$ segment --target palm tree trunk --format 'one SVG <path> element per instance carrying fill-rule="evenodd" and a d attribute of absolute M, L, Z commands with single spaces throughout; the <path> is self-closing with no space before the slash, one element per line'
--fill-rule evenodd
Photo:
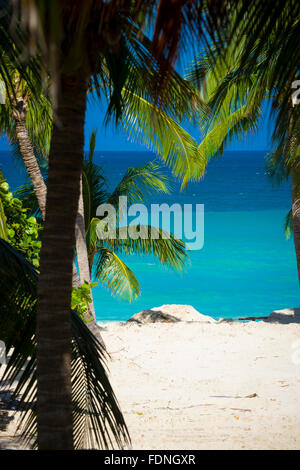
<path fill-rule="evenodd" d="M 45 219 L 47 188 L 45 183 L 38 163 L 35 156 L 32 143 L 28 133 L 26 122 L 26 103 L 22 100 L 19 99 L 12 112 L 15 123 L 16 132 L 16 136 L 26 169 L 29 176 L 35 192 L 41 212 L 43 220 Z M 73 287 L 80 287 L 80 281 L 75 264 L 73 264 Z"/>
<path fill-rule="evenodd" d="M 84 208 L 83 196 L 82 189 L 82 177 L 80 180 L 80 194 L 79 198 L 78 211 L 76 219 L 76 226 L 75 230 L 76 240 L 76 244 L 77 260 L 79 268 L 79 271 L 81 282 L 90 282 L 90 274 L 88 261 L 87 256 L 86 240 L 85 231 Z"/>
<path fill-rule="evenodd" d="M 300 285 L 300 175 L 296 164 L 296 168 L 291 168 L 292 184 L 292 213 L 293 235 L 298 273 L 298 279 Z M 288 141 L 288 155 L 297 155 L 297 148 L 299 144 L 299 131 L 295 122 L 294 115 L 291 108 L 288 115 L 289 118 L 288 131 L 289 136 Z"/>
<path fill-rule="evenodd" d="M 42 215 L 43 219 L 45 218 L 47 187 L 45 183 L 38 164 L 28 132 L 26 122 L 26 104 L 23 100 L 19 100 L 13 111 L 13 115 L 15 123 L 16 132 L 16 136 L 27 172 L 33 185 L 34 189 Z M 103 341 L 96 323 L 94 305 L 92 301 L 89 307 L 92 319 L 88 326 L 103 345 Z M 77 271 L 75 264 L 73 264 L 73 287 L 80 287 L 81 283 Z M 81 246 L 80 253 L 83 253 L 81 257 L 83 258 L 80 264 L 81 270 L 85 264 L 84 255 L 84 251 L 86 251 L 86 243 L 78 242 L 78 246 Z M 76 235 L 80 236 L 80 230 L 77 226 Z M 83 280 L 90 278 L 84 273 Z M 78 213 L 77 220 L 77 225 L 81 217 Z M 88 256 L 86 252 L 86 261 L 88 265 Z M 83 209 L 83 200 L 82 202 L 82 211 Z"/>
<path fill-rule="evenodd" d="M 43 233 L 38 291 L 37 328 L 37 378 L 38 384 L 37 407 L 38 445 L 39 449 L 57 450 L 62 449 L 73 449 L 72 413 L 71 360 L 71 337 L 70 310 L 72 283 L 72 269 L 75 246 L 75 226 L 80 189 L 84 141 L 84 124 L 86 104 L 87 79 L 78 72 L 73 76 L 61 75 L 60 97 L 53 129 L 49 160 L 49 171 L 46 216 Z"/>
<path fill-rule="evenodd" d="M 21 112 L 18 110 L 12 113 L 15 118 L 16 137 L 18 142 L 25 166 L 34 188 L 35 192 L 39 205 L 43 218 L 45 218 L 46 198 L 47 188 L 41 173 L 40 168 L 36 159 L 30 137 L 29 137 L 27 128 L 26 123 L 26 111 L 21 109 Z"/>
<path fill-rule="evenodd" d="M 297 263 L 298 273 L 299 285 L 300 283 L 300 173 L 297 174 L 297 170 L 294 170 L 292 174 L 292 195 L 293 199 L 292 204 L 293 231 L 293 234 L 295 249 Z"/>
<path fill-rule="evenodd" d="M 75 227 L 76 245 L 77 260 L 79 271 L 80 279 L 81 283 L 85 282 L 90 283 L 91 281 L 90 274 L 90 270 L 87 247 L 86 242 L 85 225 L 84 214 L 84 206 L 82 186 L 82 176 L 80 182 L 80 194 L 79 198 L 78 211 L 76 219 L 76 229 Z M 104 343 L 100 333 L 100 330 L 96 322 L 96 318 L 93 300 L 92 291 L 90 295 L 92 300 L 88 307 L 88 313 L 87 317 L 88 323 L 88 327 L 104 347 Z"/>

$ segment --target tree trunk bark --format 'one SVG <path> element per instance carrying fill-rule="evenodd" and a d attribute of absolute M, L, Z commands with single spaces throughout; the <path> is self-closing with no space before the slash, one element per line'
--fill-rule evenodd
<path fill-rule="evenodd" d="M 300 283 L 300 174 L 296 164 L 296 168 L 291 167 L 292 187 L 292 212 L 293 234 L 298 274 L 299 285 Z M 297 122 L 295 125 L 294 115 L 291 108 L 289 111 L 289 128 L 288 151 L 289 155 L 293 156 L 297 155 L 297 148 L 299 144 L 299 130 L 297 127 Z"/>
<path fill-rule="evenodd" d="M 45 183 L 38 163 L 36 159 L 30 137 L 29 138 L 26 122 L 26 103 L 20 99 L 17 104 L 13 112 L 13 116 L 15 121 L 16 132 L 16 136 L 20 149 L 27 172 L 33 185 L 34 189 L 42 215 L 43 219 L 45 218 L 47 187 Z M 81 193 L 79 201 L 79 207 L 76 222 L 76 247 L 81 281 L 80 281 L 75 264 L 73 262 L 73 286 L 78 288 L 84 280 L 90 283 L 90 278 L 88 256 L 86 246 L 85 234 L 84 215 L 83 198 Z M 91 321 L 88 322 L 88 327 L 101 343 L 104 347 L 104 343 L 100 333 L 100 329 L 97 325 L 96 320 L 93 299 L 89 306 L 89 310 Z"/>
<path fill-rule="evenodd" d="M 37 405 L 38 448 L 52 450 L 73 449 L 72 402 L 71 371 L 71 339 L 70 308 L 72 284 L 72 269 L 75 246 L 75 225 L 79 199 L 84 143 L 84 124 L 86 104 L 87 80 L 78 72 L 75 76 L 61 76 L 60 100 L 58 105 L 56 122 L 54 124 L 50 151 L 46 216 L 43 233 L 38 291 L 37 326 L 37 380 L 38 384 Z"/>
<path fill-rule="evenodd" d="M 34 188 L 35 192 L 39 205 L 44 220 L 45 217 L 46 201 L 47 188 L 40 170 L 40 168 L 36 159 L 30 137 L 29 137 L 26 124 L 26 113 L 24 110 L 21 115 L 19 113 L 19 118 L 15 118 L 16 135 L 17 139 L 24 162 L 25 166 Z"/>
<path fill-rule="evenodd" d="M 78 268 L 79 268 L 80 282 L 82 283 L 86 282 L 89 283 L 91 282 L 90 273 L 90 269 L 87 249 L 86 240 L 85 230 L 84 209 L 83 192 L 82 183 L 82 176 L 80 182 L 80 194 L 79 198 L 78 211 L 76 219 L 76 227 L 75 231 L 76 241 L 76 248 Z M 88 306 L 88 310 L 87 320 L 89 320 L 87 324 L 89 328 L 96 337 L 104 347 L 104 343 L 100 333 L 100 329 L 96 322 L 96 318 L 93 300 L 92 291 L 90 295 L 92 300 Z"/>
<path fill-rule="evenodd" d="M 295 249 L 297 263 L 298 273 L 299 285 L 300 283 L 300 174 L 295 172 L 298 170 L 294 170 L 292 174 L 292 207 L 293 229 L 293 234 Z"/>

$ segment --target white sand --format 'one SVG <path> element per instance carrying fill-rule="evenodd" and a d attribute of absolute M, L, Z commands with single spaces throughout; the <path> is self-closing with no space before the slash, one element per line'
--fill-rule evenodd
<path fill-rule="evenodd" d="M 178 322 L 140 325 L 133 323 L 122 324 L 116 323 L 107 325 L 103 331 L 103 337 L 112 359 L 109 365 L 111 382 L 121 405 L 132 439 L 133 449 L 300 449 L 300 324 L 277 324 L 261 322 L 243 323 L 239 322 L 215 324 Z M 0 425 L 0 444 L 11 436 L 12 426 L 1 432 Z"/>
<path fill-rule="evenodd" d="M 133 449 L 300 449 L 300 324 L 236 323 L 225 324 L 175 323 L 159 323 L 140 326 L 136 324 L 110 324 L 102 334 L 113 359 L 110 365 L 111 381 L 118 398 L 131 434 Z M 248 399 L 253 393 L 258 395 Z"/>

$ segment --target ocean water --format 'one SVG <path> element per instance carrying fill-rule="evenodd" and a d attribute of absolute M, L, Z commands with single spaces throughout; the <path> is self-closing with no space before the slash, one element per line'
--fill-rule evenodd
<path fill-rule="evenodd" d="M 285 239 L 283 231 L 284 218 L 291 207 L 291 189 L 288 182 L 279 187 L 273 187 L 265 168 L 265 152 L 248 152 L 225 152 L 224 156 L 214 160 L 208 165 L 205 177 L 198 183 L 189 184 L 185 192 L 180 192 L 180 184 L 174 180 L 170 172 L 166 170 L 172 182 L 172 193 L 168 195 L 154 195 L 148 198 L 147 203 L 155 203 L 204 204 L 204 245 L 201 250 L 189 252 L 190 262 L 182 273 L 171 271 L 159 265 L 158 260 L 150 256 L 144 257 L 132 256 L 123 258 L 138 279 L 142 292 L 140 297 L 132 303 L 111 296 L 106 288 L 99 286 L 93 289 L 96 312 L 98 321 L 124 320 L 141 310 L 164 304 L 189 304 L 202 313 L 210 315 L 217 319 L 221 317 L 236 317 L 250 315 L 267 315 L 275 309 L 290 307 L 299 307 L 300 300 L 293 241 Z M 139 166 L 156 157 L 150 152 L 95 152 L 95 162 L 103 166 L 111 190 L 117 185 L 128 167 Z M 11 186 L 15 189 L 24 179 L 24 175 L 14 163 L 7 152 L 1 152 L 0 157 L 0 166 Z"/>

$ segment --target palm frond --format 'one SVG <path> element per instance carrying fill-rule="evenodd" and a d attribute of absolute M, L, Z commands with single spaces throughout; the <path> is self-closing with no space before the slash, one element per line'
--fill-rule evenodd
<path fill-rule="evenodd" d="M 92 78 L 90 85 L 90 91 L 95 91 L 95 97 L 102 99 L 104 94 L 108 102 L 108 118 L 113 114 L 113 110 L 119 108 L 119 115 L 120 121 L 128 102 L 131 98 L 130 91 L 135 93 L 164 111 L 175 119 L 182 120 L 183 116 L 187 119 L 191 119 L 195 108 L 201 108 L 203 104 L 191 83 L 185 80 L 181 76 L 174 68 L 170 67 L 166 85 L 165 94 L 157 95 L 158 84 L 164 79 L 156 59 L 153 54 L 153 45 L 141 29 L 128 18 L 123 17 L 123 39 L 120 50 L 120 55 L 117 61 L 113 54 L 106 54 L 97 71 Z"/>
<path fill-rule="evenodd" d="M 289 169 L 287 163 L 289 154 L 287 154 L 285 150 L 284 145 L 280 145 L 271 152 L 267 154 L 265 159 L 266 161 L 266 165 L 267 173 L 274 185 L 280 185 L 283 181 L 287 179 L 289 175 Z"/>
<path fill-rule="evenodd" d="M 52 128 L 52 110 L 50 102 L 45 93 L 40 80 L 29 67 L 28 64 L 23 72 L 19 71 L 16 64 L 11 59 L 11 54 L 2 52 L 1 57 L 2 61 L 6 64 L 7 72 L 9 76 L 9 81 L 6 85 L 7 98 L 5 104 L 1 105 L 0 114 L 1 132 L 6 134 L 12 143 L 15 144 L 15 130 L 14 113 L 18 108 L 18 104 L 22 102 L 22 108 L 26 113 L 26 127 L 34 150 L 40 161 L 47 159 L 49 151 Z"/>
<path fill-rule="evenodd" d="M 240 139 L 248 133 L 256 131 L 260 121 L 262 100 L 270 91 L 266 83 L 262 83 L 262 78 L 258 79 L 257 69 L 265 67 L 264 59 L 249 73 L 238 70 L 239 61 L 242 53 L 245 37 L 234 48 L 232 42 L 221 52 L 214 44 L 207 50 L 201 52 L 190 67 L 187 73 L 187 78 L 193 81 L 197 86 L 201 86 L 200 91 L 201 96 L 207 103 L 208 112 L 206 116 L 200 115 L 198 121 L 202 136 L 202 140 L 198 148 L 199 158 L 206 165 L 212 156 L 223 153 L 224 146 L 234 138 Z"/>
<path fill-rule="evenodd" d="M 21 200 L 24 208 L 29 209 L 29 214 L 32 215 L 36 217 L 41 221 L 42 221 L 42 216 L 36 195 L 32 183 L 29 181 L 20 186 L 14 193 L 15 197 Z M 47 183 L 47 179 L 45 179 L 45 183 Z"/>
<path fill-rule="evenodd" d="M 241 56 L 239 68 L 249 72 L 256 63 L 259 56 L 267 47 L 268 55 L 268 61 L 272 66 L 272 74 L 269 73 L 271 88 L 277 89 L 279 95 L 283 95 L 286 103 L 290 101 L 290 89 L 286 89 L 286 84 L 290 82 L 291 75 L 293 68 L 296 72 L 299 61 L 299 48 L 293 51 L 292 45 L 298 36 L 299 38 L 300 24 L 298 20 L 300 11 L 299 3 L 293 0 L 275 1 L 268 0 L 261 2 L 258 0 L 252 0 L 250 4 L 244 1 L 239 3 L 238 7 L 235 10 L 235 20 L 231 30 L 232 34 L 232 42 L 238 44 L 240 38 L 245 37 L 246 39 Z M 237 27 L 238 35 L 233 34 Z"/>
<path fill-rule="evenodd" d="M 52 108 L 48 98 L 41 92 L 38 97 L 31 96 L 28 102 L 28 106 L 26 118 L 26 125 L 31 141 L 32 142 L 36 153 L 38 154 L 39 160 L 45 164 L 45 160 L 47 161 L 50 148 L 50 144 L 52 131 L 52 123 L 53 119 L 52 114 Z"/>
<path fill-rule="evenodd" d="M 292 210 L 290 210 L 286 216 L 284 224 L 284 230 L 285 238 L 288 240 L 292 236 L 293 232 L 293 219 Z"/>
<path fill-rule="evenodd" d="M 199 158 L 207 163 L 210 159 L 210 158 L 218 153 L 222 153 L 225 146 L 229 142 L 234 138 L 241 138 L 248 132 L 252 132 L 257 130 L 261 114 L 260 108 L 254 110 L 250 103 L 247 103 L 240 108 L 227 115 L 223 115 L 222 118 L 218 119 L 211 125 L 211 128 L 208 133 L 204 136 L 198 147 Z"/>
<path fill-rule="evenodd" d="M 136 94 L 129 92 L 130 98 L 127 102 L 122 118 L 122 125 L 127 135 L 133 140 L 144 144 L 150 149 L 161 156 L 166 165 L 171 168 L 175 176 L 182 180 L 185 186 L 188 181 L 197 181 L 204 175 L 204 164 L 198 157 L 196 140 L 178 124 L 175 120 L 160 109 Z"/>
<path fill-rule="evenodd" d="M 113 192 L 109 196 L 106 203 L 113 205 L 118 212 L 119 196 L 127 196 L 127 200 L 128 204 L 132 204 L 146 200 L 149 195 L 156 193 L 161 193 L 168 194 L 170 191 L 169 179 L 162 167 L 156 160 L 145 163 L 145 165 L 138 167 L 128 168 L 124 176 Z"/>
<path fill-rule="evenodd" d="M 89 147 L 88 157 L 88 161 L 91 163 L 93 162 L 94 153 L 96 144 L 96 141 L 97 129 L 93 129 L 90 136 Z"/>
<path fill-rule="evenodd" d="M 147 255 L 151 255 L 156 257 L 161 265 L 171 268 L 178 271 L 182 270 L 189 259 L 185 247 L 185 243 L 181 240 L 175 237 L 174 235 L 154 226 L 142 225 L 137 226 L 131 225 L 126 227 L 122 226 L 122 230 L 128 233 L 128 237 L 123 239 L 118 237 L 114 239 L 107 239 L 102 241 L 103 245 L 108 247 L 116 253 L 124 255 L 138 255 L 142 256 Z M 132 238 L 130 235 L 132 229 L 136 233 L 140 233 L 142 237 Z"/>
<path fill-rule="evenodd" d="M 13 395 L 14 399 L 19 399 L 18 409 L 22 412 L 19 424 L 22 438 L 30 447 L 36 447 L 36 395 L 37 391 L 36 374 L 36 345 L 35 334 L 36 312 L 36 289 L 38 274 L 34 267 L 17 251 L 4 241 L 0 239 L 0 289 L 1 303 L 0 308 L 1 332 L 8 348 L 14 348 L 5 371 L 3 379 L 10 387 L 18 376 L 18 383 Z M 108 378 L 106 364 L 108 356 L 102 345 L 95 338 L 86 326 L 74 312 L 70 311 L 73 335 L 72 348 L 72 375 L 74 444 L 76 448 L 111 448 L 128 446 L 130 441 L 126 425 Z"/>
<path fill-rule="evenodd" d="M 98 206 L 105 203 L 108 196 L 107 187 L 107 183 L 102 167 L 94 163 L 93 161 L 86 158 L 83 163 L 82 178 L 83 194 L 86 232 L 88 232 L 90 224 L 92 219 L 96 214 Z"/>
<path fill-rule="evenodd" d="M 3 206 L 1 199 L 0 200 L 0 238 L 5 239 L 3 240 L 8 241 L 8 235 L 7 231 L 6 218 Z"/>
<path fill-rule="evenodd" d="M 108 357 L 107 353 L 78 316 L 72 313 L 72 326 L 74 339 L 73 343 L 72 376 L 74 428 L 74 444 L 76 449 L 85 448 L 104 449 L 117 447 L 122 448 L 129 445 L 130 440 L 127 428 L 122 414 L 108 378 L 106 364 Z"/>
<path fill-rule="evenodd" d="M 138 282 L 132 271 L 129 268 L 113 251 L 105 247 L 101 246 L 97 251 L 94 260 L 95 278 L 104 284 L 111 290 L 112 294 L 131 300 L 137 297 L 140 293 L 140 287 Z"/>
<path fill-rule="evenodd" d="M 41 85 L 42 74 L 41 71 L 41 63 L 36 54 L 27 54 L 32 47 L 28 47 L 28 35 L 21 26 L 19 4 L 18 6 L 4 0 L 1 0 L 0 35 L 1 54 L 0 55 L 0 75 L 5 84 L 7 90 L 12 88 L 13 84 L 11 77 L 11 70 L 7 62 L 8 57 L 9 61 L 28 84 L 30 90 L 33 96 L 37 96 Z M 9 94 L 6 98 L 10 99 Z"/>

